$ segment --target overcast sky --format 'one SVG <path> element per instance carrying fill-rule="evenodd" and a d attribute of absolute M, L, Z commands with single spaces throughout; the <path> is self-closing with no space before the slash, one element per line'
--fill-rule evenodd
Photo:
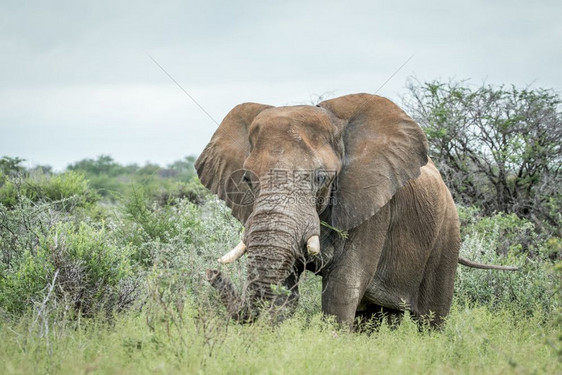
<path fill-rule="evenodd" d="M 169 1 L 23 1 L 0 0 L 0 154 L 28 159 L 27 165 L 48 164 L 60 170 L 76 160 L 109 154 L 122 163 L 151 161 L 164 165 L 188 155 L 200 153 L 217 127 L 149 58 L 150 53 L 218 122 L 237 104 L 248 101 L 277 105 L 309 103 L 319 95 L 332 97 L 359 92 L 375 92 L 410 56 L 415 55 L 378 93 L 397 101 L 404 94 L 406 79 L 414 74 L 421 81 L 440 79 L 470 79 L 473 84 L 489 83 L 562 89 L 562 1 L 467 1 L 457 4 L 451 1 L 403 1 L 400 6 L 388 1 Z"/>

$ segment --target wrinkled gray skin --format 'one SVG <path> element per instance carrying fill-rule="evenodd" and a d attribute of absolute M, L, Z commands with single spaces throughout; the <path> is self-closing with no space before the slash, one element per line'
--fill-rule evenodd
<path fill-rule="evenodd" d="M 241 321 L 253 320 L 260 305 L 287 307 L 289 312 L 298 299 L 298 279 L 306 268 L 323 277 L 322 306 L 324 313 L 335 316 L 339 322 L 351 325 L 357 316 L 369 317 L 384 308 L 391 313 L 408 309 L 416 316 L 432 316 L 432 324 L 439 324 L 450 308 L 460 243 L 458 217 L 453 200 L 439 173 L 427 155 L 427 140 L 421 128 L 395 104 L 382 97 L 366 94 L 356 94 L 325 101 L 316 106 L 274 107 L 252 103 L 238 105 L 225 118 L 196 163 L 201 182 L 230 206 L 234 215 L 244 224 L 248 261 L 248 278 L 245 298 L 237 295 L 229 280 L 217 270 L 207 270 L 207 278 L 218 291 L 232 317 Z M 307 253 L 306 242 L 313 235 L 321 236 L 320 255 L 312 256 Z M 255 200 L 249 204 L 234 202 L 230 193 L 239 190 L 253 193 Z M 249 170 L 242 182 L 228 178 L 237 170 Z M 322 224 L 321 220 L 349 233 L 346 239 Z M 271 285 L 280 285 L 290 292 L 281 292 Z"/>

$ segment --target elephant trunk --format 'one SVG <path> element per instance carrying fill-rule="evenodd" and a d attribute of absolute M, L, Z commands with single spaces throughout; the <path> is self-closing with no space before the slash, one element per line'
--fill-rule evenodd
<path fill-rule="evenodd" d="M 266 212 L 258 209 L 253 216 L 251 224 L 245 238 L 248 244 L 248 295 L 252 308 L 255 312 L 259 307 L 271 308 L 271 312 L 278 313 L 279 308 L 296 305 L 298 298 L 298 290 L 297 286 L 298 272 L 295 268 L 296 259 L 301 255 L 304 244 L 302 225 L 296 216 L 287 215 L 287 211 L 278 210 Z"/>
<path fill-rule="evenodd" d="M 221 301 L 225 306 L 229 315 L 235 320 L 241 322 L 248 321 L 250 317 L 250 311 L 245 305 L 243 300 L 234 287 L 229 278 L 217 270 L 207 270 L 206 275 L 208 281 L 217 291 Z"/>
<path fill-rule="evenodd" d="M 260 308 L 266 308 L 278 319 L 282 319 L 286 313 L 290 313 L 298 300 L 298 278 L 304 267 L 306 254 L 313 256 L 320 252 L 318 238 L 320 222 L 312 204 L 310 208 L 302 204 L 288 203 L 276 196 L 275 204 L 271 205 L 272 199 L 265 202 L 256 201 L 256 208 L 248 220 L 244 242 L 248 256 L 248 272 L 247 287 L 244 298 L 237 294 L 229 280 L 217 271 L 208 271 L 207 278 L 217 290 L 222 301 L 233 318 L 240 321 L 248 321 L 256 317 Z"/>

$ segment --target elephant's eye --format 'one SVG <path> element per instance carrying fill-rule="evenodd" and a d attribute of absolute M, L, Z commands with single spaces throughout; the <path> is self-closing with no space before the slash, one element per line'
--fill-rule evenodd
<path fill-rule="evenodd" d="M 325 173 L 320 172 L 315 174 L 314 179 L 316 186 L 319 187 L 323 186 L 326 181 L 327 181 L 327 177 Z"/>
<path fill-rule="evenodd" d="M 252 182 L 250 178 L 247 174 L 244 174 L 243 177 L 243 182 L 247 184 L 250 188 L 252 186 Z"/>

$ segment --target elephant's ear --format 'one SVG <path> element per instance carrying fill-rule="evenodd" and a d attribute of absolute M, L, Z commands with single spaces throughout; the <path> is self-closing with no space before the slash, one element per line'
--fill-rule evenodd
<path fill-rule="evenodd" d="M 396 105 L 388 99 L 370 94 L 353 94 L 325 101 L 318 105 L 330 111 L 343 122 L 343 135 L 344 151 L 342 167 L 335 187 L 334 198 L 331 215 L 333 225 L 344 230 L 356 227 L 379 211 L 407 181 L 420 176 L 420 168 L 428 162 L 427 152 L 428 146 L 426 136 L 418 124 Z"/>
<path fill-rule="evenodd" d="M 243 225 L 252 212 L 253 201 L 248 198 L 251 193 L 246 184 L 240 184 L 243 174 L 242 170 L 244 161 L 248 157 L 250 150 L 248 134 L 248 128 L 256 116 L 265 109 L 272 108 L 270 106 L 254 103 L 245 103 L 237 106 L 228 113 L 195 163 L 195 167 L 202 184 L 224 201 L 232 210 L 233 214 Z"/>

